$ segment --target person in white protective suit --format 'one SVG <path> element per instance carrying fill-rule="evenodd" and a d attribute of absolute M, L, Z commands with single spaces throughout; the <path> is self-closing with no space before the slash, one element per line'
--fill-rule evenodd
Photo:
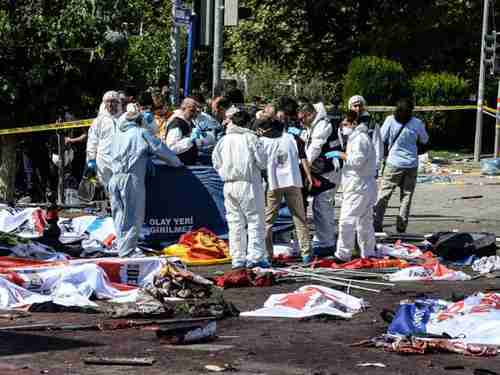
<path fill-rule="evenodd" d="M 368 133 L 371 138 L 375 151 L 376 158 L 377 172 L 381 170 L 381 167 L 384 156 L 384 146 L 382 138 L 381 133 L 380 125 L 374 122 L 371 117 L 370 113 L 366 109 L 366 101 L 363 96 L 359 95 L 354 95 L 349 99 L 348 104 L 349 109 L 357 113 L 358 117 L 358 124 L 364 123 L 368 129 Z"/>
<path fill-rule="evenodd" d="M 319 194 L 314 197 L 312 206 L 313 214 L 313 221 L 315 228 L 315 235 L 313 241 L 313 254 L 317 256 L 324 256 L 333 255 L 336 241 L 335 206 L 334 204 L 335 196 L 340 177 L 339 169 L 340 169 L 339 163 L 332 163 L 325 159 L 325 154 L 333 148 L 338 146 L 337 132 L 333 132 L 332 126 L 328 119 L 324 105 L 320 103 L 313 105 L 309 103 L 304 103 L 299 110 L 299 119 L 303 122 L 305 129 L 301 134 L 306 144 L 306 155 L 313 174 L 320 175 L 336 185 L 335 187 Z"/>
<path fill-rule="evenodd" d="M 87 138 L 87 165 L 96 165 L 96 173 L 99 181 L 107 191 L 109 182 L 112 174 L 111 165 L 111 147 L 119 118 L 121 114 L 121 108 L 119 100 L 119 94 L 115 91 L 109 91 L 104 94 L 103 99 L 98 116 L 93 122 L 89 130 Z"/>
<path fill-rule="evenodd" d="M 358 116 L 356 112 L 350 110 L 342 123 L 342 132 L 348 139 L 346 152 L 333 151 L 326 154 L 326 158 L 333 159 L 339 158 L 344 160 L 342 171 L 342 183 L 343 197 L 339 221 L 339 227 L 337 249 L 334 256 L 342 262 L 351 260 L 356 238 L 363 259 L 375 256 L 375 234 L 373 224 L 373 209 L 377 196 L 376 171 L 376 153 L 371 139 L 368 133 L 368 128 L 365 123 L 357 123 Z"/>
<path fill-rule="evenodd" d="M 248 113 L 240 111 L 233 114 L 228 124 L 225 136 L 218 141 L 212 154 L 213 165 L 224 182 L 224 201 L 229 232 L 229 246 L 233 268 L 269 267 L 265 245 L 265 229 L 264 192 L 261 171 L 267 168 L 267 158 L 263 147 L 255 133 L 248 129 L 251 119 Z"/>
<path fill-rule="evenodd" d="M 165 161 L 169 165 L 175 167 L 182 167 L 182 161 L 145 127 L 143 116 L 136 104 L 132 103 L 127 106 L 127 115 L 118 125 L 111 152 L 112 160 L 112 176 L 109 185 L 112 215 L 117 237 L 118 250 L 121 257 L 132 256 L 142 256 L 141 252 L 137 250 L 137 242 L 141 227 L 144 221 L 146 199 L 145 180 L 148 158 L 153 155 Z"/>

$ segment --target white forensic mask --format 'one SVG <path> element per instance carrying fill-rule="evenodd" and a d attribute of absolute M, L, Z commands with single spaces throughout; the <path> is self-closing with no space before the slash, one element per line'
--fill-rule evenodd
<path fill-rule="evenodd" d="M 343 127 L 342 130 L 342 134 L 345 136 L 349 136 L 353 133 L 353 129 L 349 127 Z"/>

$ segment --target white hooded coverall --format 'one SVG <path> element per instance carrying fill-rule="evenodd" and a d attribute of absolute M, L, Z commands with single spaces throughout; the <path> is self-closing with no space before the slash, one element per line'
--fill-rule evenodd
<path fill-rule="evenodd" d="M 335 256 L 341 260 L 350 261 L 355 244 L 356 234 L 362 258 L 368 258 L 374 256 L 375 246 L 375 236 L 373 224 L 373 208 L 377 197 L 376 170 L 377 166 L 375 149 L 368 133 L 367 125 L 362 124 L 357 126 L 349 137 L 346 151 L 347 159 L 343 164 L 342 179 L 343 197 L 339 222 L 339 228 L 337 248 Z"/>
<path fill-rule="evenodd" d="M 335 208 L 334 204 L 336 191 L 338 186 L 340 174 L 334 170 L 321 175 L 337 185 L 336 187 L 315 196 L 313 200 L 312 208 L 313 212 L 313 221 L 315 229 L 315 237 L 313 240 L 313 246 L 323 248 L 334 248 L 336 241 Z M 312 123 L 310 129 L 307 129 L 305 140 L 307 146 L 306 151 L 308 162 L 311 164 L 321 155 L 322 148 L 332 133 L 333 129 L 329 121 L 323 105 L 320 106 L 316 105 L 317 114 Z"/>
<path fill-rule="evenodd" d="M 108 189 L 108 185 L 112 175 L 111 165 L 112 161 L 111 152 L 111 147 L 116 130 L 118 119 L 121 114 L 119 110 L 115 115 L 110 114 L 105 108 L 104 104 L 104 100 L 110 97 L 118 99 L 118 93 L 111 91 L 104 95 L 100 110 L 97 118 L 93 122 L 89 129 L 87 141 L 87 161 L 92 160 L 96 160 L 97 170 L 97 178 L 107 191 Z"/>
<path fill-rule="evenodd" d="M 265 200 L 262 182 L 261 171 L 267 168 L 267 158 L 261 143 L 255 134 L 250 130 L 233 125 L 229 125 L 225 136 L 216 144 L 212 156 L 213 165 L 224 182 L 224 201 L 229 232 L 229 245 L 233 268 L 243 267 L 261 262 L 267 261 L 267 253 L 265 249 L 265 219 L 264 212 Z"/>
<path fill-rule="evenodd" d="M 113 220 L 117 236 L 118 249 L 120 257 L 125 257 L 136 250 L 140 230 L 144 221 L 146 200 L 145 177 L 148 159 L 151 155 L 155 155 L 175 168 L 183 165 L 176 155 L 147 129 L 140 126 L 135 122 L 126 120 L 120 123 L 116 133 L 112 147 L 112 177 L 109 184 L 109 190 Z"/>

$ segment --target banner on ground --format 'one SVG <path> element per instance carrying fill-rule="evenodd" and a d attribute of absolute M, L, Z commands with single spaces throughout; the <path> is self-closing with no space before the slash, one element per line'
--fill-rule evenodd
<path fill-rule="evenodd" d="M 365 304 L 363 300 L 346 294 L 337 290 L 317 285 L 309 285 L 302 287 L 293 293 L 279 294 L 271 295 L 265 303 L 263 308 L 253 311 L 243 313 L 239 316 L 250 317 L 268 317 L 291 318 L 304 318 L 319 315 L 330 315 L 348 319 L 357 313 L 363 310 Z"/>
<path fill-rule="evenodd" d="M 425 264 L 421 266 L 415 266 L 406 268 L 392 274 L 386 276 L 385 278 L 392 282 L 399 281 L 466 281 L 471 280 L 471 277 L 463 272 L 450 269 L 437 262 L 429 264 Z"/>
<path fill-rule="evenodd" d="M 407 336 L 414 335 L 446 335 L 452 338 L 461 338 L 467 343 L 494 345 L 500 345 L 500 307 L 500 293 L 478 293 L 456 303 L 434 299 L 425 299 L 417 300 L 412 303 L 402 303 L 388 329 L 389 334 L 403 335 Z"/>

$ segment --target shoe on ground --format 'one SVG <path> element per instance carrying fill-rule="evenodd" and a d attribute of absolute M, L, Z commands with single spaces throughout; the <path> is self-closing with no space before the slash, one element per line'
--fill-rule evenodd
<path fill-rule="evenodd" d="M 331 256 L 333 255 L 335 251 L 335 247 L 331 246 L 332 247 L 314 247 L 312 250 L 313 256 L 320 257 L 326 257 Z"/>
<path fill-rule="evenodd" d="M 266 260 L 260 260 L 262 261 L 254 262 L 247 262 L 246 268 L 249 269 L 257 268 L 257 267 L 266 269 L 271 267 L 270 263 Z"/>
<path fill-rule="evenodd" d="M 345 260 L 340 258 L 336 256 L 333 256 L 332 260 L 337 264 L 344 264 L 349 262 L 352 260 Z"/>
<path fill-rule="evenodd" d="M 304 266 L 306 266 L 310 264 L 314 261 L 314 257 L 311 255 L 307 255 L 302 257 L 302 262 Z"/>
<path fill-rule="evenodd" d="M 238 270 L 245 269 L 246 267 L 245 263 L 243 262 L 235 262 L 237 263 L 233 263 L 231 268 L 233 269 L 231 270 Z"/>

